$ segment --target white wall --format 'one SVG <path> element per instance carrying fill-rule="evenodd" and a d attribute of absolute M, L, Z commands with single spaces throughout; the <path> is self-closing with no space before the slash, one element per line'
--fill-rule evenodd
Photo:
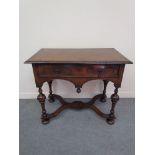
<path fill-rule="evenodd" d="M 27 59 L 41 48 L 94 48 L 111 47 L 115 48 L 131 60 L 134 61 L 134 0 L 20 0 L 20 98 L 34 98 L 37 94 L 37 90 L 35 86 L 33 74 L 31 65 L 23 64 L 26 59 Z M 91 97 L 95 94 L 101 92 L 103 88 L 103 85 L 101 81 L 92 81 L 87 83 L 83 86 L 82 93 L 77 95 L 74 87 L 71 83 L 64 81 L 60 81 L 56 80 L 54 83 L 54 92 L 62 95 L 65 97 Z M 126 65 L 122 86 L 119 90 L 120 97 L 134 97 L 134 65 Z M 108 87 L 108 97 L 113 91 L 113 86 L 111 83 Z M 48 91 L 46 83 L 44 87 L 44 92 Z"/>

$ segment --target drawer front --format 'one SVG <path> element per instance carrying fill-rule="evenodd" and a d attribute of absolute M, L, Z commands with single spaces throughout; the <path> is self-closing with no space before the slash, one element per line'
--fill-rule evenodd
<path fill-rule="evenodd" d="M 38 65 L 38 73 L 39 77 L 118 77 L 119 71 L 119 66 L 117 65 L 79 65 L 73 65 L 75 64 L 70 65 L 66 65 L 58 64 L 59 65 L 51 64 L 42 64 Z"/>

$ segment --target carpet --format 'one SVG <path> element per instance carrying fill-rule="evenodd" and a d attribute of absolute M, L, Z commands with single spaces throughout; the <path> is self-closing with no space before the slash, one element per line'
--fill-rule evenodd
<path fill-rule="evenodd" d="M 42 125 L 40 121 L 40 117 L 41 111 L 40 105 L 37 100 L 33 99 L 20 99 L 19 105 L 20 111 L 19 110 L 20 120 L 19 140 L 20 144 L 20 155 L 134 155 L 135 149 L 135 143 L 134 134 L 135 130 L 134 111 L 135 106 L 134 104 L 135 100 L 132 98 L 129 99 L 121 98 L 117 104 L 116 109 L 116 115 L 117 119 L 114 125 L 108 125 L 104 119 L 95 114 L 95 112 L 89 109 L 79 110 L 73 110 L 69 109 L 65 110 L 57 117 L 50 121 L 49 125 Z M 106 103 L 97 102 L 96 105 L 105 112 L 108 112 L 111 104 L 110 99 L 108 99 Z M 46 100 L 46 107 L 48 112 L 52 112 L 59 106 L 59 102 L 50 103 Z M 89 99 L 80 99 L 83 101 L 87 101 Z M 73 99 L 66 99 L 71 101 Z"/>

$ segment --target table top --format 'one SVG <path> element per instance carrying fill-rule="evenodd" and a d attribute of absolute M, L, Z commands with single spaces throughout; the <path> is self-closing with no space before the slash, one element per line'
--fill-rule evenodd
<path fill-rule="evenodd" d="M 113 48 L 93 48 L 87 49 L 89 48 L 81 49 L 60 49 L 46 48 L 42 48 L 44 49 L 40 49 L 39 51 L 26 61 L 24 62 L 27 63 L 69 63 L 88 64 L 132 64 L 132 62 L 125 57 L 115 49 Z"/>

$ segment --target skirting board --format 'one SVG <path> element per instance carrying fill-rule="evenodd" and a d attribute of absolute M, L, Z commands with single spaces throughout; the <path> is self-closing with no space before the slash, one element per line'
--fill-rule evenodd
<path fill-rule="evenodd" d="M 98 93 L 91 94 L 85 93 L 77 94 L 76 96 L 72 94 L 61 94 L 61 93 L 57 95 L 60 95 L 65 98 L 91 98 L 96 95 L 102 92 L 98 92 Z M 37 97 L 38 93 L 34 92 L 29 93 L 27 92 L 23 93 L 25 92 L 21 92 L 20 94 L 19 92 L 19 98 L 22 99 L 32 99 Z M 131 91 L 122 91 L 121 93 L 121 91 L 117 94 L 122 98 L 134 98 L 135 96 L 135 92 Z M 107 92 L 107 96 L 110 97 L 113 92 Z M 48 93 L 46 92 L 43 93 L 47 96 L 48 96 Z"/>

